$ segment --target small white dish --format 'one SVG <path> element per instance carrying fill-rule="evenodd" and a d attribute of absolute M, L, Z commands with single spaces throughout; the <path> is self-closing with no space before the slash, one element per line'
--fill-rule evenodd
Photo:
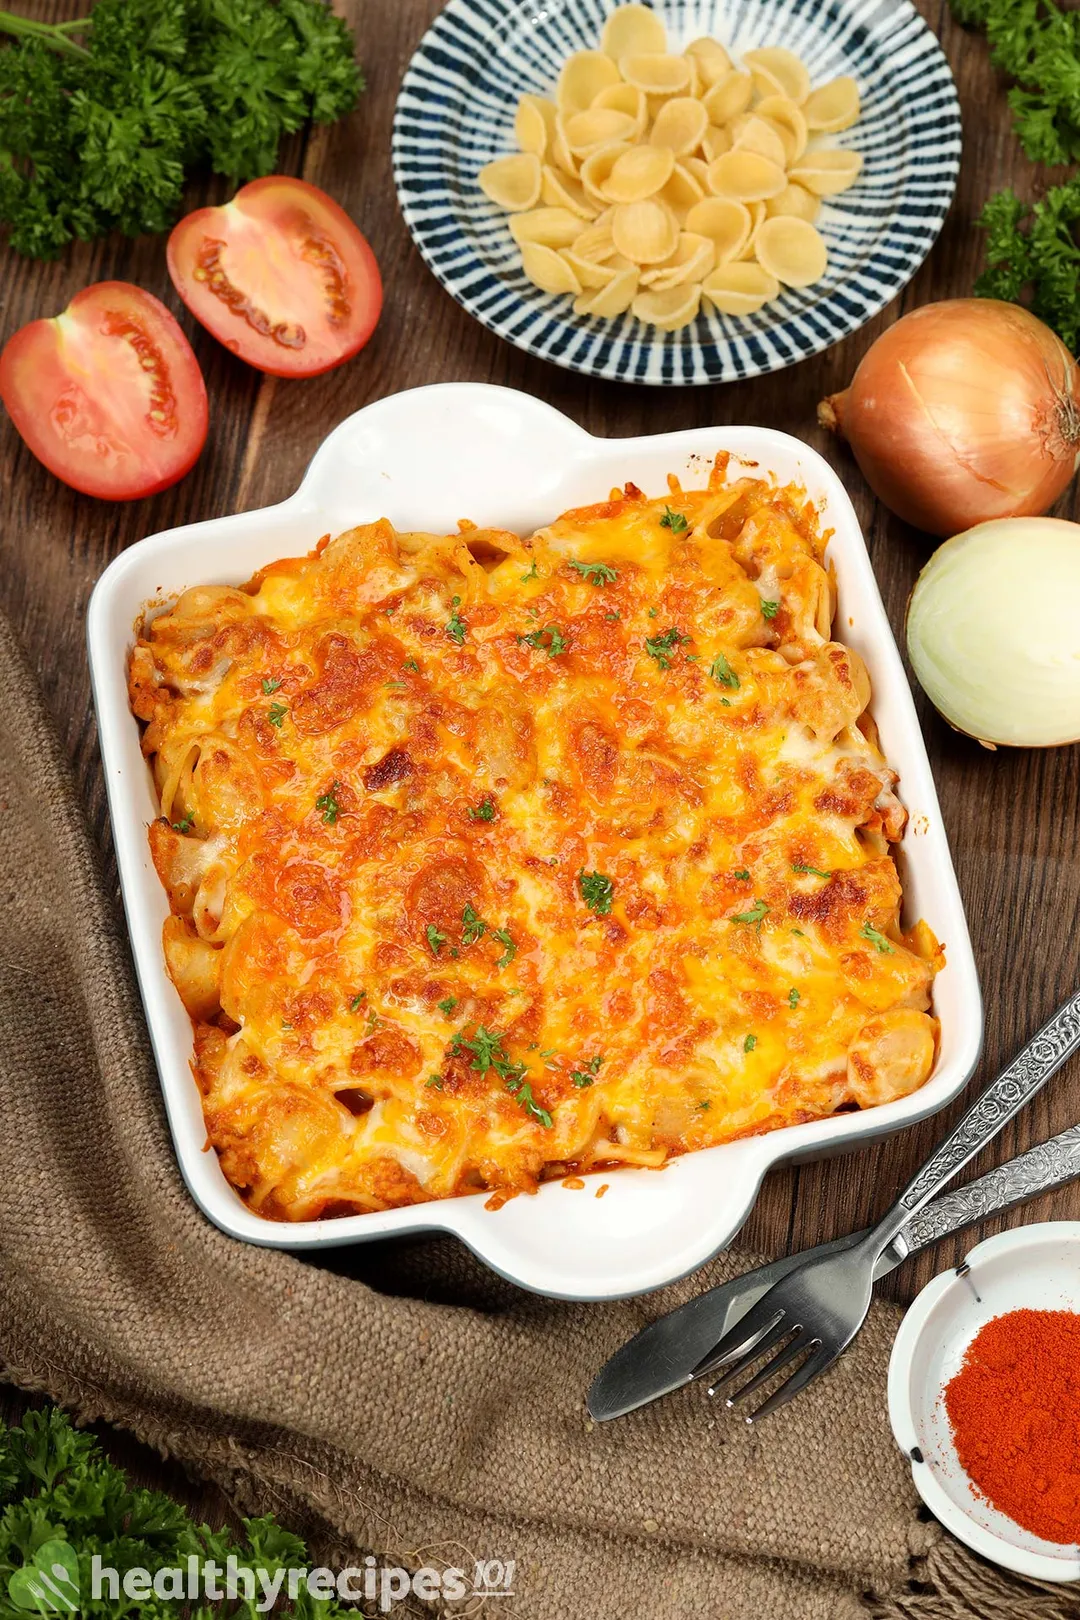
<path fill-rule="evenodd" d="M 152 536 L 128 548 L 104 571 L 87 613 L 89 656 L 117 858 L 133 953 L 181 1169 L 197 1203 L 221 1229 L 247 1242 L 293 1249 L 315 1249 L 426 1230 L 453 1233 L 502 1275 L 543 1295 L 578 1299 L 613 1299 L 656 1289 L 696 1269 L 732 1239 L 751 1210 L 763 1177 L 776 1164 L 852 1149 L 924 1118 L 951 1102 L 976 1067 L 982 1040 L 982 1006 L 970 942 L 936 793 L 909 688 L 854 510 L 836 473 L 812 448 L 784 434 L 762 427 L 708 427 L 622 440 L 595 438 L 535 396 L 485 384 L 453 383 L 422 388 L 381 399 L 343 421 L 319 448 L 297 493 L 276 507 L 212 519 Z M 450 530 L 460 517 L 526 532 L 632 478 L 648 495 L 666 492 L 669 472 L 700 487 L 720 449 L 742 464 L 807 489 L 832 537 L 827 551 L 838 583 L 837 629 L 869 667 L 873 713 L 886 755 L 897 769 L 910 820 L 898 853 L 909 921 L 923 916 L 946 947 L 946 965 L 935 981 L 934 1008 L 941 1025 L 939 1060 L 927 1084 L 908 1096 L 869 1110 L 816 1120 L 681 1156 L 660 1171 L 629 1167 L 588 1177 L 585 1189 L 571 1190 L 554 1181 L 493 1211 L 481 1194 L 322 1221 L 271 1222 L 244 1206 L 207 1146 L 199 1092 L 190 1069 L 192 1026 L 165 969 L 160 940 L 168 900 L 150 859 L 146 828 L 159 809 L 128 701 L 127 666 L 137 624 L 149 602 L 162 604 L 195 582 L 239 584 L 272 558 L 309 551 L 323 535 L 384 516 L 401 529 Z"/>
<path fill-rule="evenodd" d="M 1080 1222 L 1036 1223 L 992 1237 L 972 1248 L 963 1265 L 934 1279 L 918 1296 L 903 1321 L 893 1347 L 888 1376 L 888 1405 L 894 1437 L 911 1464 L 914 1483 L 927 1507 L 952 1534 L 982 1556 L 1021 1575 L 1058 1583 L 1080 1581 L 1080 1546 L 1052 1543 L 1025 1531 L 981 1497 L 960 1465 L 943 1401 L 943 1389 L 960 1368 L 971 1341 L 989 1320 L 1017 1309 L 1080 1311 Z"/>

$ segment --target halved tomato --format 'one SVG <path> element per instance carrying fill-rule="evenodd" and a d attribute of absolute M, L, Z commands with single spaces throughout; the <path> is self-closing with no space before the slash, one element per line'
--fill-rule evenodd
<path fill-rule="evenodd" d="M 168 488 L 189 470 L 203 449 L 209 421 L 206 388 L 196 357 L 175 318 L 157 298 L 132 284 L 117 281 L 97 283 L 79 292 L 61 315 L 32 322 L 14 334 L 0 356 L 0 396 L 22 438 L 36 457 L 61 480 L 85 494 L 111 500 L 135 499 Z"/>
<path fill-rule="evenodd" d="M 192 314 L 223 344 L 254 367 L 281 377 L 313 376 L 333 368 L 356 353 L 370 338 L 382 308 L 382 282 L 371 247 L 354 223 L 328 195 L 308 183 L 285 176 L 269 176 L 243 186 L 229 203 L 192 212 L 173 229 L 167 248 L 168 268 L 176 289 Z"/>

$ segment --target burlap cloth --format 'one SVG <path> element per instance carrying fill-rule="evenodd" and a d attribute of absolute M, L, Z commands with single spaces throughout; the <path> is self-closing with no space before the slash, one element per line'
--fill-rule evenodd
<path fill-rule="evenodd" d="M 11 629 L 0 619 L 0 1355 L 7 1380 L 50 1395 L 85 1420 L 108 1419 L 220 1484 L 244 1511 L 273 1510 L 336 1555 L 374 1552 L 393 1564 L 468 1564 L 476 1557 L 517 1559 L 516 1596 L 490 1605 L 495 1615 L 567 1620 L 709 1616 L 721 1620 L 866 1620 L 866 1616 L 1077 1616 L 1070 1592 L 1017 1583 L 973 1559 L 920 1512 L 908 1472 L 889 1435 L 884 1377 L 897 1311 L 880 1305 L 843 1363 L 792 1408 L 754 1433 L 693 1390 L 607 1426 L 589 1422 L 582 1397 L 594 1371 L 645 1320 L 751 1262 L 745 1254 L 722 1259 L 692 1281 L 639 1301 L 605 1306 L 548 1303 L 501 1284 L 452 1242 L 337 1251 L 336 1271 L 226 1238 L 198 1213 L 177 1171 L 116 902 L 105 890 L 67 768 Z M 837 1174 L 858 1174 L 855 1160 L 837 1163 Z"/>

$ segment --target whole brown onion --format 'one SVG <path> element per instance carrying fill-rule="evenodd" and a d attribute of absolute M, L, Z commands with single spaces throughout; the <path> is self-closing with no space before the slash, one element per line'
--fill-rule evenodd
<path fill-rule="evenodd" d="M 863 358 L 848 389 L 821 402 L 818 420 L 847 439 L 868 483 L 882 502 L 904 520 L 935 535 L 949 537 L 989 519 L 1043 514 L 1069 484 L 1080 460 L 1080 368 L 1063 343 L 1046 325 L 1018 305 L 975 298 L 934 303 L 909 313 L 882 334 Z"/>

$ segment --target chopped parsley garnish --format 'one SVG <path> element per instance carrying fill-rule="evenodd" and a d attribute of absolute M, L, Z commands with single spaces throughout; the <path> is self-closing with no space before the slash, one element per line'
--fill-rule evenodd
<path fill-rule="evenodd" d="M 749 911 L 732 916 L 731 921 L 736 924 L 754 925 L 759 928 L 763 919 L 770 909 L 767 903 L 762 899 L 758 899 Z"/>
<path fill-rule="evenodd" d="M 480 1072 L 486 1072 L 493 1067 L 502 1074 L 501 1064 L 517 1072 L 525 1072 L 521 1065 L 512 1065 L 501 1045 L 502 1037 L 500 1032 L 490 1031 L 483 1025 L 478 1025 L 472 1039 L 467 1039 L 463 1033 L 456 1034 L 451 1043 L 451 1052 L 455 1054 L 465 1049 L 473 1054 L 472 1068 Z"/>
<path fill-rule="evenodd" d="M 335 779 L 326 792 L 318 797 L 315 802 L 315 809 L 321 813 L 324 824 L 331 825 L 335 824 L 341 812 L 339 803 L 336 795 L 340 788 L 340 783 Z"/>
<path fill-rule="evenodd" d="M 274 703 L 269 707 L 268 714 L 269 723 L 276 728 L 280 729 L 284 719 L 288 711 L 286 705 L 279 703 Z"/>
<path fill-rule="evenodd" d="M 349 1004 L 349 1010 L 354 1013 L 358 1011 L 366 997 L 366 991 L 362 990 L 352 998 Z"/>
<path fill-rule="evenodd" d="M 462 944 L 468 946 L 479 940 L 487 930 L 487 925 L 478 915 L 471 903 L 467 903 L 462 913 Z"/>
<path fill-rule="evenodd" d="M 749 870 L 744 868 L 735 871 L 733 875 L 736 880 L 744 881 L 748 881 L 750 877 Z"/>
<path fill-rule="evenodd" d="M 270 695 L 278 689 L 282 683 L 281 679 L 277 678 L 263 678 L 262 683 L 261 682 L 263 695 Z"/>
<path fill-rule="evenodd" d="M 377 1026 L 379 1021 L 374 1009 L 369 1008 L 367 1016 L 366 1031 L 369 1035 Z"/>
<path fill-rule="evenodd" d="M 408 672 L 415 673 L 419 673 L 419 664 L 415 658 L 407 658 L 402 665 L 402 669 Z"/>
<path fill-rule="evenodd" d="M 614 886 L 611 878 L 596 871 L 588 873 L 581 869 L 578 875 L 579 891 L 584 902 L 596 915 L 605 916 L 611 913 Z"/>
<path fill-rule="evenodd" d="M 860 930 L 860 935 L 869 942 L 874 945 L 877 951 L 882 954 L 895 954 L 895 948 L 885 935 L 873 927 L 870 923 L 866 922 Z"/>
<path fill-rule="evenodd" d="M 467 1051 L 473 1054 L 472 1068 L 482 1073 L 492 1070 L 503 1080 L 506 1090 L 516 1097 L 519 1103 L 530 1115 L 547 1128 L 552 1126 L 551 1115 L 536 1103 L 529 1083 L 524 1079 L 528 1072 L 527 1065 L 511 1060 L 502 1045 L 502 1035 L 481 1025 L 476 1028 L 474 1037 L 470 1040 L 459 1033 L 451 1042 L 451 1053 Z"/>
<path fill-rule="evenodd" d="M 433 955 L 437 957 L 447 940 L 445 933 L 441 932 L 434 923 L 428 923 L 426 930 L 426 936 L 429 947 Z"/>
<path fill-rule="evenodd" d="M 556 624 L 549 624 L 533 632 L 518 636 L 518 640 L 527 644 L 535 650 L 546 650 L 549 657 L 553 658 L 564 652 L 570 644 Z"/>
<path fill-rule="evenodd" d="M 524 574 L 520 576 L 521 582 L 529 582 L 538 578 L 538 572 L 535 558 L 531 564 L 530 569 Z"/>
<path fill-rule="evenodd" d="M 793 1010 L 795 1009 L 800 1000 L 800 993 L 798 989 L 794 987 L 789 991 L 788 1000 L 789 1007 Z"/>
<path fill-rule="evenodd" d="M 708 672 L 711 678 L 719 684 L 732 689 L 739 688 L 739 678 L 723 654 L 718 654 L 710 666 Z"/>
<path fill-rule="evenodd" d="M 551 1129 L 553 1124 L 551 1114 L 537 1104 L 533 1095 L 530 1083 L 521 1078 L 507 1078 L 504 1083 L 507 1091 L 514 1095 L 524 1110 L 546 1128 Z"/>
<path fill-rule="evenodd" d="M 505 946 L 504 953 L 495 964 L 496 970 L 500 970 L 509 964 L 516 957 L 517 946 L 509 932 L 504 928 L 491 930 L 493 937 Z"/>
<path fill-rule="evenodd" d="M 595 1077 L 603 1061 L 602 1055 L 596 1055 L 583 1065 L 583 1069 L 571 1071 L 570 1078 L 575 1087 L 582 1089 L 592 1085 Z"/>
<path fill-rule="evenodd" d="M 748 1034 L 745 1039 L 743 1047 L 744 1053 L 751 1053 L 756 1047 L 758 1043 L 758 1037 L 754 1034 Z"/>
<path fill-rule="evenodd" d="M 392 681 L 385 683 L 386 689 L 393 690 L 408 690 L 407 683 L 400 681 Z"/>
<path fill-rule="evenodd" d="M 427 1089 L 432 1089 L 443 1090 L 444 1084 L 444 1077 L 439 1074 L 432 1074 L 425 1083 Z"/>
<path fill-rule="evenodd" d="M 452 600 L 452 611 L 449 619 L 445 627 L 446 634 L 459 645 L 463 644 L 467 633 L 467 627 L 457 611 L 461 601 L 460 596 L 455 596 Z"/>
<path fill-rule="evenodd" d="M 697 1105 L 698 1110 L 703 1111 L 708 1111 L 710 1107 L 710 1100 L 701 1100 Z"/>
<path fill-rule="evenodd" d="M 803 930 L 794 927 L 790 930 L 793 935 L 799 937 L 805 937 Z"/>
<path fill-rule="evenodd" d="M 621 617 L 618 611 L 605 613 L 605 621 L 619 622 Z"/>
<path fill-rule="evenodd" d="M 568 565 L 576 570 L 595 587 L 601 587 L 616 581 L 618 577 L 617 571 L 609 566 L 599 562 L 584 563 L 573 559 L 567 559 Z"/>
<path fill-rule="evenodd" d="M 826 880 L 831 879 L 833 872 L 826 870 L 818 869 L 804 863 L 792 863 L 791 870 L 796 873 L 814 875 Z"/>
<path fill-rule="evenodd" d="M 667 670 L 671 664 L 671 655 L 681 642 L 691 639 L 683 634 L 676 628 L 672 627 L 656 638 L 647 638 L 644 643 L 646 652 L 655 660 L 661 670 Z"/>
<path fill-rule="evenodd" d="M 474 807 L 469 807 L 467 813 L 470 819 L 489 822 L 495 818 L 495 807 L 491 798 L 487 797 Z"/>
<path fill-rule="evenodd" d="M 672 509 L 670 505 L 666 505 L 662 516 L 659 521 L 661 527 L 665 527 L 674 534 L 684 532 L 689 527 L 687 518 L 682 514 Z"/>
<path fill-rule="evenodd" d="M 458 1004 L 457 998 L 451 995 L 449 995 L 437 1003 L 438 1008 L 445 1016 L 450 1017 L 455 1010 Z"/>
<path fill-rule="evenodd" d="M 178 822 L 171 822 L 172 829 L 179 834 L 186 834 L 194 825 L 194 816 L 188 815 Z"/>
<path fill-rule="evenodd" d="M 777 600 L 763 600 L 760 605 L 763 618 L 769 621 L 775 618 L 781 603 Z"/>
<path fill-rule="evenodd" d="M 648 611 L 648 615 L 652 620 L 659 616 L 659 607 L 653 606 Z"/>

